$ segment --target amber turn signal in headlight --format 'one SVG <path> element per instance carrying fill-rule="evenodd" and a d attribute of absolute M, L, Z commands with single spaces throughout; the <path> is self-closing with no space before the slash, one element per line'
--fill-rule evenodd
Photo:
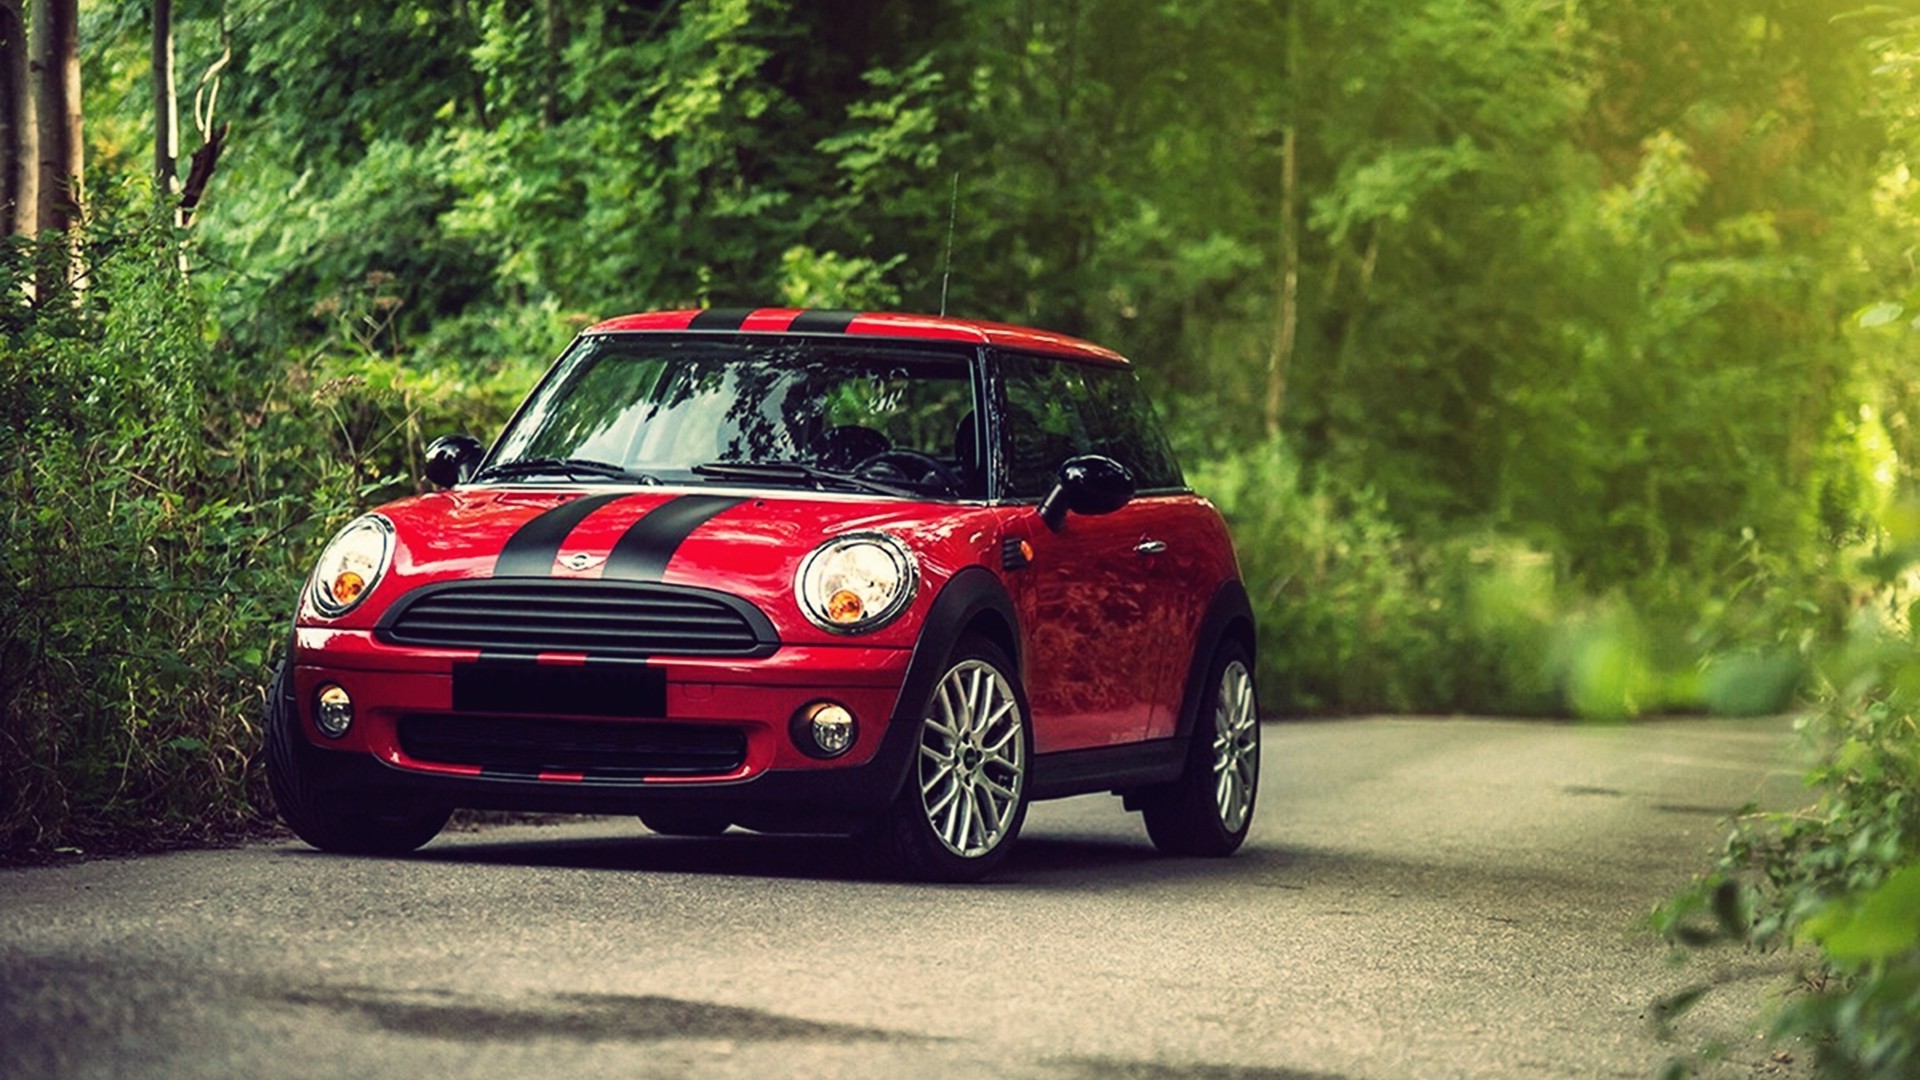
<path fill-rule="evenodd" d="M 365 589 L 366 582 L 359 574 L 349 570 L 341 573 L 333 580 L 329 588 L 330 594 L 339 605 L 349 606 L 356 602 Z"/>
<path fill-rule="evenodd" d="M 829 599 L 827 605 L 827 613 L 829 620 L 836 624 L 845 625 L 856 623 L 865 615 L 865 605 L 858 593 L 848 589 L 843 589 L 834 593 Z"/>

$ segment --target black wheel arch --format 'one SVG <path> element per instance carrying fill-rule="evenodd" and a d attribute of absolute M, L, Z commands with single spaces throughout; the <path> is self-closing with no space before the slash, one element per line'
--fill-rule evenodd
<path fill-rule="evenodd" d="M 892 715 L 893 722 L 921 719 L 912 713 L 924 702 L 943 673 L 950 654 L 963 637 L 973 633 L 994 643 L 1011 659 L 1017 671 L 1024 673 L 1024 660 L 1019 641 L 1018 620 L 1010 594 L 999 578 L 984 567 L 974 566 L 961 569 L 943 586 L 927 616 L 913 650 Z"/>
<path fill-rule="evenodd" d="M 1240 580 L 1230 580 L 1217 589 L 1200 623 L 1184 686 L 1177 735 L 1183 740 L 1191 734 L 1200 711 L 1201 700 L 1207 689 L 1205 685 L 1213 657 L 1223 642 L 1231 640 L 1243 647 L 1250 664 L 1257 660 L 1255 624 L 1249 596 Z"/>

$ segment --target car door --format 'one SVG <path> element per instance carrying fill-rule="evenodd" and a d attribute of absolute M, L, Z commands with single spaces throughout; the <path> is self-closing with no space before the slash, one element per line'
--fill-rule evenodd
<path fill-rule="evenodd" d="M 1199 621 L 1221 571 L 1215 566 L 1221 547 L 1211 529 L 1213 515 L 1189 489 L 1150 403 L 1129 369 L 1115 367 L 1095 370 L 1087 380 L 1084 412 L 1095 451 L 1120 461 L 1135 475 L 1136 497 L 1125 509 L 1142 592 L 1141 607 L 1147 647 L 1136 655 L 1143 692 L 1150 700 L 1143 738 L 1165 738 L 1174 734 Z"/>
<path fill-rule="evenodd" d="M 1103 515 L 1068 514 L 1057 531 L 1042 523 L 1037 512 L 1017 516 L 1009 525 L 1009 541 L 1025 543 L 1015 604 L 1028 637 L 1024 673 L 1038 752 L 1094 748 L 1138 741 L 1146 737 L 1165 674 L 1158 633 L 1165 625 L 1150 569 L 1160 509 L 1148 498 Z M 1008 355 L 998 365 L 1004 394 L 1001 448 L 1008 501 L 1037 504 L 1050 488 L 1061 462 L 1079 454 L 1099 451 L 1099 424 L 1089 424 L 1094 406 L 1087 384 L 1103 367 Z"/>

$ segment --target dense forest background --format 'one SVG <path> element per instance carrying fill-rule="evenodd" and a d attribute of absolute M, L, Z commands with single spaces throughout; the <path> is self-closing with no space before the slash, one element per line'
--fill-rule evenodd
<path fill-rule="evenodd" d="M 1675 708 L 1749 714 L 1812 702 L 1832 745 L 1865 747 L 1826 778 L 1835 805 L 1869 814 L 1879 848 L 1839 860 L 1852 895 L 1879 884 L 1920 848 L 1905 574 L 1920 522 L 1908 501 L 1920 452 L 1916 13 L 1840 0 L 443 0 L 0 0 L 1 202 L 0 324 L 0 845 L 43 850 L 128 830 L 191 833 L 255 820 L 259 689 L 316 546 L 356 509 L 416 487 L 422 444 L 442 432 L 490 434 L 572 332 L 599 317 L 662 306 L 767 304 L 947 311 L 1080 333 L 1132 355 L 1173 431 L 1191 480 L 1228 512 L 1261 621 L 1263 701 L 1278 713 L 1408 709 L 1618 718 Z M 19 110 L 59 55 L 28 36 L 75 17 L 75 153 L 48 174 L 64 208 L 13 183 L 34 114 Z M 1823 843 L 1812 829 L 1746 845 L 1776 857 L 1754 894 L 1785 906 L 1843 891 L 1810 862 Z M 1686 910 L 1727 912 L 1710 887 Z M 1861 825 L 1833 809 L 1828 840 Z"/>

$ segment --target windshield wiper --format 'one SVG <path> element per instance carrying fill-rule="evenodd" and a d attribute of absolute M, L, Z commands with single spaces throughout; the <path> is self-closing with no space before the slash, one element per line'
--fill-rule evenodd
<path fill-rule="evenodd" d="M 477 481 L 519 478 L 540 475 L 562 475 L 572 478 L 586 477 L 624 480 L 644 485 L 655 485 L 660 483 L 658 478 L 648 474 L 636 472 L 607 462 L 580 458 L 532 458 L 501 463 L 487 467 L 473 478 Z"/>
<path fill-rule="evenodd" d="M 805 482 L 817 487 L 827 484 L 837 484 L 872 493 L 904 498 L 923 498 L 924 494 L 906 487 L 888 483 L 856 474 L 824 469 L 799 462 L 783 461 L 718 461 L 693 466 L 691 470 L 695 474 L 723 479 Z"/>

